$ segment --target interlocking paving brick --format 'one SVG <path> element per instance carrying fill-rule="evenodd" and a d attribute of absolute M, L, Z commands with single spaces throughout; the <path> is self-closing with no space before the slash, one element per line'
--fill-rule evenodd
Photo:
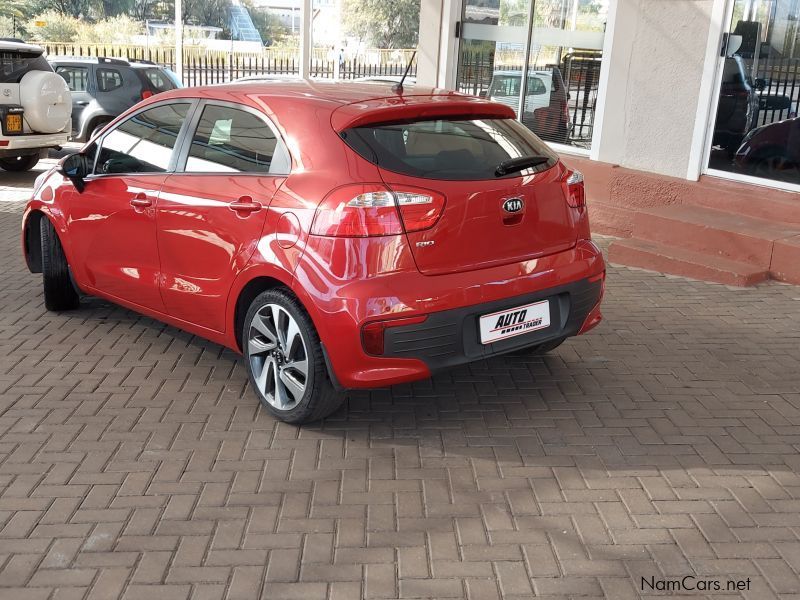
<path fill-rule="evenodd" d="M 750 591 L 709 595 L 714 598 L 787 598 L 800 593 L 800 289 L 773 283 L 738 289 L 611 266 L 603 323 L 595 332 L 570 341 L 548 356 L 499 356 L 410 385 L 351 394 L 345 408 L 324 422 L 301 428 L 278 423 L 258 407 L 236 355 L 213 344 L 101 301 L 89 299 L 79 311 L 55 315 L 44 311 L 39 277 L 28 274 L 19 255 L 20 202 L 0 202 L 0 379 L 0 599 L 242 599 L 461 598 L 635 598 L 642 593 L 640 577 L 752 578 Z"/>

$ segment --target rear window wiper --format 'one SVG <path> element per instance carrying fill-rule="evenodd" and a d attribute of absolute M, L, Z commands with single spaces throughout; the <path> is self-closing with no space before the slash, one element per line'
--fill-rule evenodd
<path fill-rule="evenodd" d="M 495 177 L 501 177 L 516 172 L 520 171 L 546 163 L 551 159 L 546 156 L 534 155 L 530 155 L 507 160 L 500 163 L 495 170 Z"/>

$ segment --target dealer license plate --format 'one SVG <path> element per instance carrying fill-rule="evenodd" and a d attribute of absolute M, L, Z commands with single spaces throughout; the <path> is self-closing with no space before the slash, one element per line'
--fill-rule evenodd
<path fill-rule="evenodd" d="M 549 300 L 542 301 L 486 315 L 480 317 L 480 339 L 482 344 L 487 344 L 549 327 L 550 319 Z"/>
<path fill-rule="evenodd" d="M 22 115 L 16 114 L 7 114 L 6 117 L 6 131 L 9 133 L 17 133 L 22 132 L 23 126 Z"/>

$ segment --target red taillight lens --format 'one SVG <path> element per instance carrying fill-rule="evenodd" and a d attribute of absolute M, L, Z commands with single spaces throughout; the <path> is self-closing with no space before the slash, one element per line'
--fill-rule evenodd
<path fill-rule="evenodd" d="M 577 171 L 568 171 L 564 180 L 565 184 L 565 193 L 569 206 L 576 208 L 583 208 L 586 204 L 584 182 L 584 178 L 581 172 Z"/>
<path fill-rule="evenodd" d="M 141 95 L 141 99 L 143 100 L 152 97 L 154 94 L 155 93 L 149 90 L 144 90 Z"/>
<path fill-rule="evenodd" d="M 421 316 L 378 321 L 374 321 L 366 324 L 362 327 L 362 344 L 365 351 L 371 355 L 379 356 L 384 354 L 384 335 L 387 328 L 397 327 L 418 324 L 424 322 L 427 318 L 426 314 Z"/>
<path fill-rule="evenodd" d="M 442 214 L 446 200 L 443 195 L 427 190 L 415 190 L 413 191 L 394 191 L 406 232 L 415 232 L 424 230 L 433 226 Z"/>
<path fill-rule="evenodd" d="M 356 184 L 341 187 L 330 193 L 318 207 L 311 231 L 313 235 L 336 237 L 369 237 L 402 234 L 404 225 L 406 231 L 417 231 L 431 227 L 439 217 L 444 207 L 444 197 L 434 192 L 415 189 L 391 190 L 381 184 Z"/>

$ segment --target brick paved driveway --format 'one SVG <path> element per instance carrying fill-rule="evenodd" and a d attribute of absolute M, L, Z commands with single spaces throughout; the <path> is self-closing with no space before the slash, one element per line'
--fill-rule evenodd
<path fill-rule="evenodd" d="M 301 428 L 277 423 L 258 407 L 237 357 L 222 348 L 101 301 L 88 301 L 79 312 L 54 316 L 43 309 L 39 278 L 25 271 L 18 250 L 19 205 L 0 202 L 0 596 L 3 600 L 92 598 L 230 599 L 493 598 L 637 597 L 644 577 L 655 584 L 692 574 L 721 582 L 724 590 L 709 597 L 800 597 L 800 288 L 771 284 L 753 289 L 733 289 L 625 269 L 611 269 L 604 325 L 544 358 L 500 358 L 463 368 L 422 383 L 352 396 L 344 409 L 322 425 Z M 725 593 L 728 579 L 748 584 L 751 591 Z"/>

